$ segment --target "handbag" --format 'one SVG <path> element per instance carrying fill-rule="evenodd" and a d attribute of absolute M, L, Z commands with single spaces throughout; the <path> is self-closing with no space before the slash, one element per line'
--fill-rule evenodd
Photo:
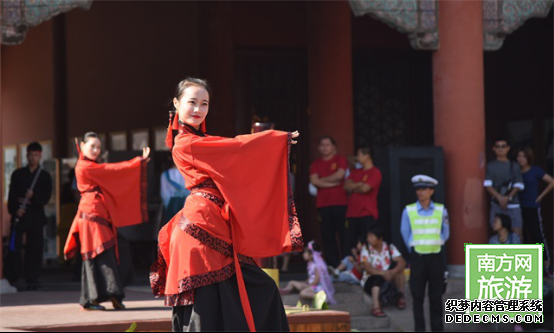
<path fill-rule="evenodd" d="M 381 287 L 379 295 L 380 302 L 384 304 L 389 304 L 387 303 L 395 302 L 398 298 L 400 296 L 398 291 L 394 282 L 385 281 Z M 388 250 L 391 262 L 389 266 L 388 270 L 391 270 L 395 268 L 397 263 L 393 259 L 392 252 L 390 246 L 390 244 Z"/>

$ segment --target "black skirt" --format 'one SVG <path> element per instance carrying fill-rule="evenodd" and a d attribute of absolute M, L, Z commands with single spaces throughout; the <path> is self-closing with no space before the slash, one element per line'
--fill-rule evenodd
<path fill-rule="evenodd" d="M 219 283 L 195 289 L 194 304 L 189 306 L 173 307 L 172 330 L 176 332 L 221 331 L 249 331 L 245 316 L 241 304 L 236 275 L 229 279 Z M 290 331 L 286 315 L 279 291 L 274 281 L 260 268 L 249 265 L 242 265 L 242 272 L 254 320 L 256 331 Z"/>
<path fill-rule="evenodd" d="M 118 235 L 118 244 L 120 261 L 121 265 L 118 265 L 114 247 L 106 250 L 93 259 L 83 261 L 81 281 L 82 288 L 80 305 L 84 307 L 89 306 L 94 303 L 100 303 L 108 301 L 114 296 L 120 303 L 125 296 L 124 287 L 132 283 L 134 275 L 129 243 L 126 239 Z"/>

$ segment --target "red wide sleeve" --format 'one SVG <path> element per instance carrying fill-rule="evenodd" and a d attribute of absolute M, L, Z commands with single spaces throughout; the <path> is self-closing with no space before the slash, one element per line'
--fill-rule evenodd
<path fill-rule="evenodd" d="M 83 171 L 89 179 L 98 184 L 102 191 L 106 205 L 112 221 L 116 228 L 124 227 L 139 224 L 148 221 L 148 215 L 146 197 L 146 162 L 140 156 L 129 161 L 114 163 L 108 163 L 102 164 L 90 163 Z"/>
<path fill-rule="evenodd" d="M 303 243 L 292 195 L 289 176 L 289 158 L 291 139 L 290 133 L 277 131 L 267 131 L 259 133 L 239 136 L 235 138 L 209 137 L 194 137 L 190 139 L 176 140 L 174 151 L 174 157 L 181 161 L 192 164 L 196 167 L 207 172 L 218 187 L 228 205 L 233 234 L 233 242 L 237 252 L 250 257 L 266 257 L 273 256 L 286 252 L 302 250 Z"/>

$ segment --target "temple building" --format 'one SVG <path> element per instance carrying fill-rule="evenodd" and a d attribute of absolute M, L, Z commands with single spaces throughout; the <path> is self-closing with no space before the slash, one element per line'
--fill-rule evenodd
<path fill-rule="evenodd" d="M 551 0 L 489 0 L 465 1 L 414 0 L 404 1 L 123 1 L 8 1 L 1 1 L 1 135 L 4 197 L 10 170 L 25 163 L 21 147 L 34 140 L 44 142 L 50 149 L 48 158 L 58 160 L 58 192 L 64 187 L 63 160 L 74 157 L 73 140 L 90 130 L 101 134 L 111 157 L 130 155 L 143 141 L 153 147 L 152 217 L 159 204 L 155 183 L 169 153 L 159 143 L 159 136 L 164 132 L 175 85 L 186 76 L 204 77 L 212 84 L 213 94 L 207 122 L 209 134 L 227 136 L 248 133 L 253 121 L 271 121 L 280 130 L 301 131 L 299 145 L 293 149 L 292 167 L 295 178 L 297 206 L 306 240 L 320 237 L 314 198 L 308 193 L 309 163 L 317 157 L 317 141 L 321 135 L 331 135 L 337 140 L 339 153 L 352 157 L 356 146 L 371 144 L 381 154 L 390 148 L 441 147 L 440 168 L 444 175 L 440 191 L 450 214 L 451 238 L 447 245 L 448 261 L 454 271 L 464 265 L 464 243 L 487 243 L 489 235 L 488 212 L 490 199 L 483 188 L 486 162 L 493 158 L 492 145 L 496 136 L 508 136 L 513 146 L 528 145 L 535 149 L 536 163 L 552 175 L 553 151 L 553 20 Z M 543 216 L 552 245 L 552 205 L 544 205 Z M 63 204 L 57 201 L 53 237 L 63 237 L 56 229 L 62 221 Z M 4 203 L 1 220 L 4 238 L 9 234 L 9 217 Z M 399 221 L 382 221 L 389 226 L 394 241 Z M 399 207 L 417 199 L 413 195 L 393 204 Z M 411 174 L 400 174 L 400 185 L 410 181 Z M 380 197 L 380 205 L 391 207 L 387 197 Z M 402 211 L 386 216 L 391 219 Z M 552 202 L 552 194 L 544 201 Z"/>

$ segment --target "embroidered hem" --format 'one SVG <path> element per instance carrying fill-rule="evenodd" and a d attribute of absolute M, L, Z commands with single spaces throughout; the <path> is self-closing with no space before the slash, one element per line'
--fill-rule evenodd
<path fill-rule="evenodd" d="M 82 259 L 86 261 L 86 260 L 90 260 L 95 258 L 95 257 L 99 255 L 106 250 L 116 246 L 116 241 L 117 243 L 116 237 L 115 237 L 105 242 L 96 248 L 95 250 L 84 253 L 82 253 Z"/>
<path fill-rule="evenodd" d="M 148 209 L 147 198 L 147 161 L 142 159 L 141 164 L 141 170 L 140 168 L 141 176 L 140 174 L 141 180 L 140 178 L 141 185 L 140 189 L 141 193 L 140 192 L 141 198 L 141 212 L 143 223 L 145 223 L 149 221 Z"/>
<path fill-rule="evenodd" d="M 164 306 L 182 306 L 194 304 L 194 289 L 218 283 L 226 280 L 232 277 L 235 273 L 236 268 L 233 262 L 227 265 L 219 270 L 197 275 L 187 277 L 179 281 L 179 294 L 165 294 L 165 287 L 167 280 L 167 264 L 160 250 L 158 248 L 158 257 L 156 261 L 152 266 L 150 270 L 150 281 L 153 293 L 157 298 L 161 297 L 165 297 Z M 189 221 L 186 217 L 182 217 L 179 223 L 179 228 L 192 237 L 213 250 L 218 252 L 230 258 L 233 258 L 233 246 L 230 244 L 212 235 L 207 231 Z M 256 266 L 255 261 L 251 258 L 240 254 L 236 254 L 240 263 Z"/>
<path fill-rule="evenodd" d="M 288 205 L 289 227 L 291 237 L 291 241 L 292 251 L 302 251 L 303 249 L 304 243 L 295 205 L 293 193 L 291 185 L 290 172 L 290 157 L 292 142 L 292 133 L 288 132 L 288 150 L 287 161 L 288 165 L 287 180 Z"/>
<path fill-rule="evenodd" d="M 106 227 L 110 229 L 111 231 L 112 227 L 112 223 L 109 220 L 102 217 L 98 215 L 82 212 L 79 212 L 78 215 L 81 219 L 97 223 Z"/>

